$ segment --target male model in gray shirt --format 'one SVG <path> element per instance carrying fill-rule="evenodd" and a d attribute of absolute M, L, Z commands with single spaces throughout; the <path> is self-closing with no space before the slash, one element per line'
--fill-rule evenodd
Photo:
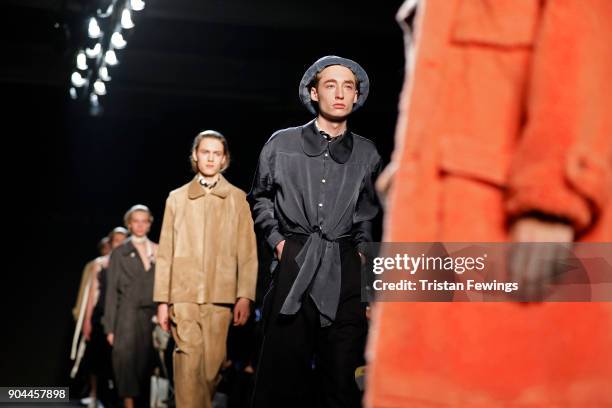
<path fill-rule="evenodd" d="M 369 81 L 364 69 L 352 60 L 328 55 L 316 61 L 305 73 L 300 84 L 300 97 L 303 103 L 316 118 L 304 125 L 277 131 L 263 147 L 251 194 L 255 222 L 280 261 L 273 274 L 271 287 L 264 300 L 264 339 L 258 364 L 253 404 L 255 408 L 286 407 L 359 407 L 361 398 L 354 379 L 354 370 L 362 364 L 367 328 L 365 306 L 360 297 L 360 272 L 363 244 L 372 241 L 372 222 L 380 210 L 373 183 L 381 170 L 381 158 L 372 142 L 350 131 L 347 126 L 347 119 L 351 112 L 362 106 L 368 95 Z"/>

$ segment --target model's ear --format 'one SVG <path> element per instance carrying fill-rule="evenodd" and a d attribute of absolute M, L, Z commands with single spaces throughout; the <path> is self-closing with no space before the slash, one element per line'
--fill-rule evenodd
<path fill-rule="evenodd" d="M 311 100 L 316 102 L 320 101 L 318 99 L 318 95 L 317 91 L 315 87 L 312 87 L 311 86 L 310 91 Z"/>
<path fill-rule="evenodd" d="M 196 153 L 195 149 L 192 153 L 192 158 L 194 162 L 197 162 L 197 160 L 198 162 Z"/>
<path fill-rule="evenodd" d="M 354 104 L 356 104 L 359 96 L 359 93 L 357 92 L 355 92 L 353 103 Z"/>

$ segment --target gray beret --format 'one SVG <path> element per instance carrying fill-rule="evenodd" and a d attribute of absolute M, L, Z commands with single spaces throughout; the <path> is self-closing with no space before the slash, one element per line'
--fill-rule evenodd
<path fill-rule="evenodd" d="M 359 84 L 358 97 L 357 101 L 354 105 L 352 111 L 356 110 L 363 106 L 368 96 L 369 90 L 369 79 L 367 74 L 363 68 L 355 61 L 337 56 L 326 56 L 321 58 L 311 65 L 304 74 L 300 82 L 299 91 L 299 96 L 301 101 L 308 110 L 313 114 L 317 114 L 313 101 L 311 100 L 309 87 L 312 83 L 316 75 L 325 68 L 332 65 L 340 65 L 349 69 L 354 73 Z"/>

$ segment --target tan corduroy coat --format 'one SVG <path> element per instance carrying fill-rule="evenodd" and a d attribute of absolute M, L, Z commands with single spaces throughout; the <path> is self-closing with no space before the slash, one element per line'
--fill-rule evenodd
<path fill-rule="evenodd" d="M 231 184 L 222 175 L 219 181 L 210 193 L 206 193 L 195 178 L 189 183 L 171 192 L 167 199 L 157 257 L 154 296 L 155 302 L 178 303 L 176 302 L 234 304 L 238 298 L 247 298 L 254 301 L 258 265 L 255 234 L 250 209 L 244 192 Z"/>

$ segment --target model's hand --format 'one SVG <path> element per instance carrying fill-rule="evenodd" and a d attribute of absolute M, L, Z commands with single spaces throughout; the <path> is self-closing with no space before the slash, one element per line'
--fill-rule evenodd
<path fill-rule="evenodd" d="M 397 170 L 397 165 L 395 161 L 391 161 L 385 168 L 381 173 L 375 183 L 375 188 L 377 192 L 381 202 L 384 205 L 393 181 L 395 173 Z"/>
<path fill-rule="evenodd" d="M 510 231 L 511 239 L 516 242 L 572 242 L 574 238 L 574 232 L 571 226 L 562 222 L 554 222 L 541 220 L 536 217 L 526 217 L 520 219 L 513 224 Z"/>
<path fill-rule="evenodd" d="M 281 240 L 277 245 L 275 250 L 277 259 L 280 260 L 281 258 L 285 243 L 285 240 Z"/>
<path fill-rule="evenodd" d="M 83 329 L 83 334 L 86 340 L 89 341 L 91 340 L 91 336 L 92 330 L 91 320 L 86 318 L 85 320 L 84 318 Z"/>
<path fill-rule="evenodd" d="M 358 252 L 360 258 L 361 264 L 362 266 L 366 264 L 367 260 L 365 256 L 365 255 L 360 252 Z"/>
<path fill-rule="evenodd" d="M 114 342 L 114 334 L 112 333 L 108 333 L 106 337 L 108 343 L 112 346 L 113 346 Z"/>
<path fill-rule="evenodd" d="M 170 329 L 168 314 L 168 304 L 166 303 L 160 303 L 157 308 L 157 319 L 158 323 L 163 330 L 165 331 L 169 331 Z"/>
<path fill-rule="evenodd" d="M 246 298 L 239 298 L 234 307 L 233 326 L 243 326 L 247 321 L 249 317 L 250 313 L 250 300 Z"/>
<path fill-rule="evenodd" d="M 519 284 L 518 296 L 525 301 L 535 301 L 542 300 L 544 290 L 551 281 L 556 272 L 557 265 L 561 264 L 562 258 L 568 249 L 562 245 L 543 244 L 539 245 L 518 245 L 512 249 L 509 261 L 509 271 L 511 279 Z M 546 221 L 533 217 L 526 217 L 515 222 L 510 231 L 510 237 L 514 242 L 523 243 L 535 242 L 546 243 L 571 243 L 574 238 L 574 229 L 567 223 Z"/>

